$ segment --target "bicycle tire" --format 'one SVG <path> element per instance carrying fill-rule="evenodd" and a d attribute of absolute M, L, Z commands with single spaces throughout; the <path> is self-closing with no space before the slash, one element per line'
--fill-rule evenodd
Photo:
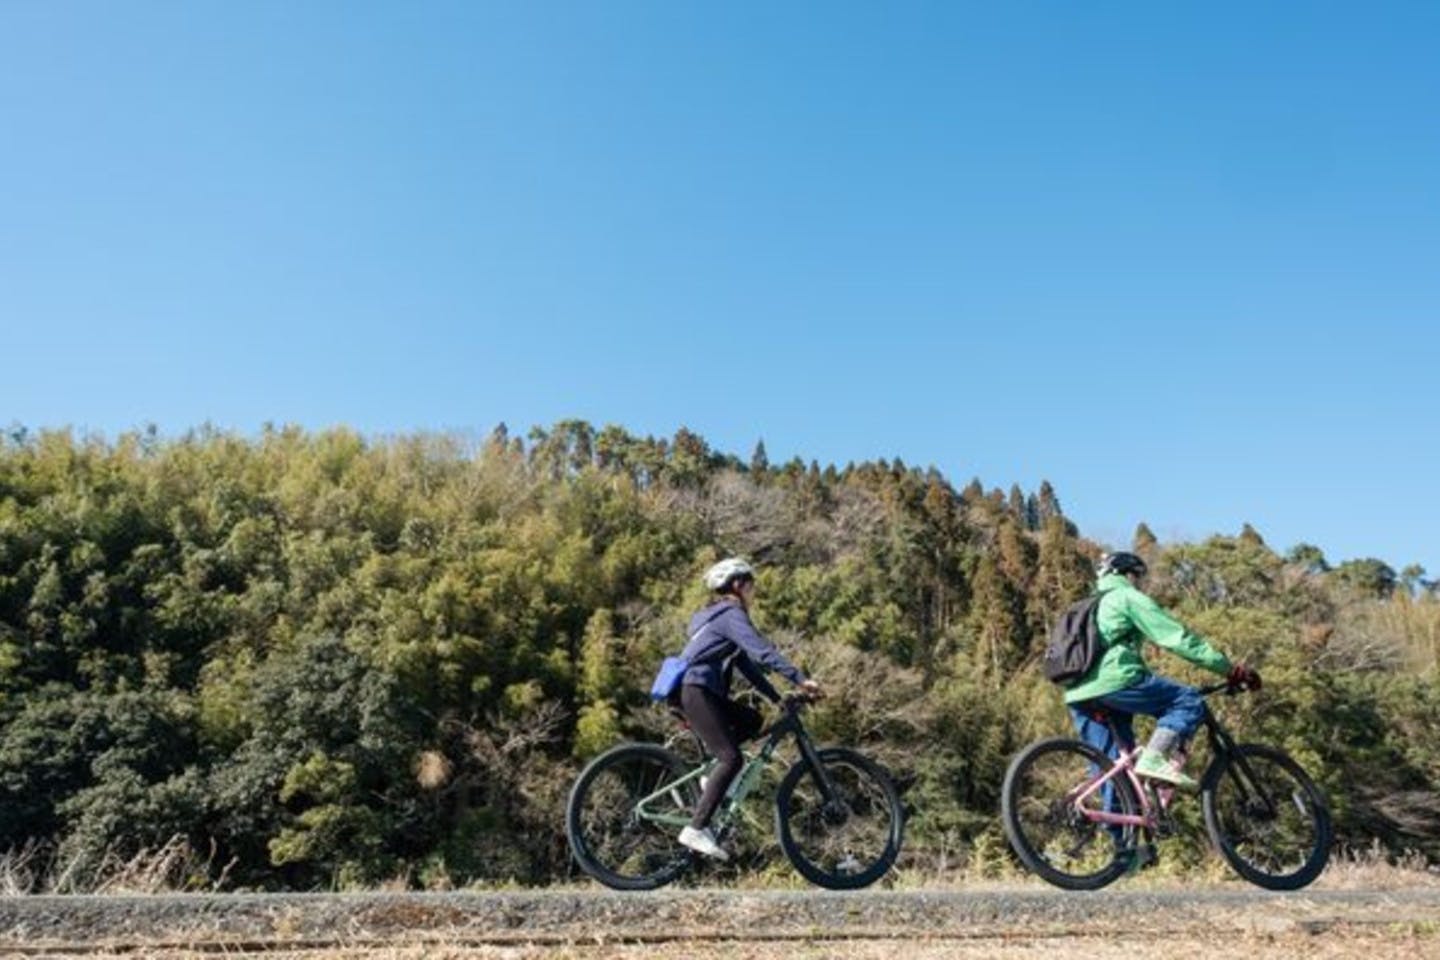
<path fill-rule="evenodd" d="M 1327 865 L 1333 832 L 1328 805 L 1322 792 L 1296 762 L 1280 749 L 1258 744 L 1240 744 L 1229 754 L 1215 758 L 1202 779 L 1202 804 L 1206 830 L 1221 855 L 1238 874 L 1251 883 L 1269 890 L 1298 890 L 1310 884 Z M 1248 789 L 1234 759 L 1242 754 L 1251 772 L 1267 787 L 1278 790 L 1281 776 L 1287 781 L 1288 797 L 1275 797 L 1286 802 L 1275 806 L 1274 811 L 1257 809 L 1251 803 L 1232 804 L 1225 788 L 1233 784 L 1243 801 Z M 1274 869 L 1284 854 L 1276 847 L 1275 841 L 1288 840 L 1294 848 L 1294 869 Z"/>
<path fill-rule="evenodd" d="M 584 872 L 606 886 L 618 890 L 650 890 L 674 881 L 691 864 L 691 855 L 678 842 L 676 830 L 641 819 L 634 808 L 638 801 L 660 789 L 666 781 L 684 776 L 691 768 L 678 755 L 656 744 L 633 743 L 619 745 L 593 759 L 578 776 L 566 804 L 566 834 L 573 857 Z M 693 780 L 674 789 L 673 812 L 689 814 L 698 800 L 698 785 Z"/>
<path fill-rule="evenodd" d="M 1002 786 L 1002 824 L 1012 850 L 1027 868 L 1052 885 L 1069 890 L 1097 890 L 1117 880 L 1129 870 L 1137 853 L 1137 826 L 1124 826 L 1111 830 L 1086 818 L 1064 799 L 1069 791 L 1110 770 L 1113 761 L 1095 748 L 1083 742 L 1063 737 L 1036 741 L 1016 755 L 1008 767 Z M 1113 857 L 1096 850 L 1097 869 L 1076 873 L 1068 862 L 1099 836 L 1104 844 L 1107 833 L 1114 848 Z M 1111 780 L 1118 812 L 1133 815 L 1140 811 L 1140 802 L 1128 777 L 1121 775 Z M 1043 779 L 1048 782 L 1038 785 L 1045 795 L 1038 797 L 1026 796 L 1033 782 Z M 1059 834 L 1068 832 L 1076 839 L 1068 851 L 1055 844 L 1065 842 Z M 1061 757 L 1061 766 L 1052 773 L 1043 767 L 1048 761 Z M 1042 836 L 1041 827 L 1047 824 L 1058 832 L 1056 837 Z"/>
<path fill-rule="evenodd" d="M 903 841 L 904 812 L 900 796 L 892 780 L 878 765 L 861 754 L 845 747 L 819 749 L 817 754 L 838 796 L 837 805 L 824 803 L 809 764 L 803 758 L 790 767 L 776 793 L 776 827 L 782 850 L 799 873 L 812 883 L 828 889 L 859 889 L 875 883 L 892 867 Z"/>

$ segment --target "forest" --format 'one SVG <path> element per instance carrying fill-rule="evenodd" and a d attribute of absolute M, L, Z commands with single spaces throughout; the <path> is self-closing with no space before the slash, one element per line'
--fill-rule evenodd
<path fill-rule="evenodd" d="M 1286 748 L 1328 791 L 1343 849 L 1434 863 L 1440 852 L 1440 595 L 1424 569 L 1369 558 L 1330 559 L 1309 543 L 1273 547 L 1252 526 L 1197 542 L 1163 543 L 1142 523 L 1127 544 L 1092 543 L 1066 515 L 1053 486 L 993 488 L 894 460 L 830 465 L 722 453 L 685 428 L 664 439 L 568 420 L 527 434 L 363 436 L 353 431 L 270 427 L 248 436 L 206 427 L 169 439 L 151 428 L 111 438 L 11 427 L 0 440 L 0 843 L 11 888 L 82 890 L 145 851 L 185 849 L 173 885 L 197 889 L 338 889 L 552 883 L 576 879 L 562 831 L 565 794 L 584 760 L 620 740 L 680 738 L 675 721 L 645 696 L 659 659 L 679 649 L 688 615 L 707 600 L 699 574 L 720 556 L 743 555 L 760 567 L 755 624 L 830 691 L 808 716 L 818 741 L 852 744 L 881 760 L 904 787 L 909 816 L 901 870 L 926 876 L 1010 869 L 997 822 L 998 792 L 1008 758 L 1029 740 L 1069 730 L 1058 690 L 1042 678 L 1037 662 L 1054 616 L 1092 587 L 1094 562 L 1105 548 L 1133 548 L 1151 563 L 1147 591 L 1222 650 L 1259 668 L 1265 690 L 1216 705 L 1237 735 Z M 757 829 L 732 873 L 790 876 L 766 829 Z M 1166 856 L 1181 870 L 1205 869 L 1199 832 Z M 1189 665 L 1152 648 L 1152 667 L 1179 678 L 1202 679 Z"/>

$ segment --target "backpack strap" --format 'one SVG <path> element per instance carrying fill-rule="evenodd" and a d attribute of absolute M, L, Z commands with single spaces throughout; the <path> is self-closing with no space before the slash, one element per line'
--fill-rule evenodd
<path fill-rule="evenodd" d="M 1113 592 L 1114 587 L 1109 589 L 1096 591 L 1093 595 L 1097 602 L 1092 609 L 1092 614 L 1095 619 L 1095 632 L 1098 643 L 1098 650 L 1102 652 L 1108 649 L 1109 645 L 1100 629 L 1098 620 L 1100 607 L 1100 602 L 1106 594 Z"/>

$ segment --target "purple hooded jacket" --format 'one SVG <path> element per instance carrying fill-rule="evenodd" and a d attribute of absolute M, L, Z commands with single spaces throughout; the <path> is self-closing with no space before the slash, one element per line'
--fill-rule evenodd
<path fill-rule="evenodd" d="M 805 675 L 779 652 L 777 648 L 756 631 L 743 607 L 734 601 L 722 600 L 703 609 L 692 616 L 688 633 L 690 638 L 681 655 L 691 663 L 682 680 L 682 684 L 700 686 L 722 697 L 728 697 L 732 672 L 737 668 L 755 688 L 772 701 L 779 701 L 780 696 L 763 674 L 767 670 L 778 672 L 797 686 L 805 681 Z"/>

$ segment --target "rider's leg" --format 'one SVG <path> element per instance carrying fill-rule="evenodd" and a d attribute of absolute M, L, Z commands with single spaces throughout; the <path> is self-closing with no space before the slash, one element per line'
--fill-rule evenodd
<path fill-rule="evenodd" d="M 764 726 L 764 717 L 760 711 L 740 702 L 728 699 L 723 701 L 725 714 L 733 739 L 738 743 L 744 743 L 755 738 Z"/>
<path fill-rule="evenodd" d="M 681 842 L 708 855 L 724 859 L 724 854 L 707 828 L 730 783 L 741 768 L 743 759 L 732 730 L 732 723 L 727 700 L 697 685 L 684 685 L 681 695 L 681 704 L 693 730 L 697 733 L 717 763 L 710 773 L 690 824 L 681 834 Z"/>
<path fill-rule="evenodd" d="M 1198 782 L 1180 770 L 1177 760 L 1178 752 L 1194 734 L 1203 720 L 1205 708 L 1203 699 L 1195 688 L 1161 677 L 1152 675 L 1123 690 L 1106 695 L 1102 700 L 1109 707 L 1156 717 L 1156 727 L 1136 766 L 1137 774 L 1191 790 L 1198 789 Z"/>
<path fill-rule="evenodd" d="M 1118 757 L 1120 749 L 1128 749 L 1134 746 L 1133 715 L 1123 710 L 1113 708 L 1107 711 L 1110 723 L 1094 718 L 1095 705 L 1092 701 L 1069 705 L 1073 724 L 1080 739 L 1099 750 L 1113 760 Z M 1120 737 L 1118 744 L 1112 735 L 1110 727 L 1112 723 Z"/>
<path fill-rule="evenodd" d="M 1069 707 L 1073 724 L 1081 740 L 1099 750 L 1113 760 L 1117 758 L 1121 749 L 1132 749 L 1134 744 L 1133 718 L 1131 714 L 1116 710 L 1105 711 L 1109 722 L 1095 718 L 1095 704 L 1082 702 Z M 1101 789 L 1102 808 L 1109 812 L 1119 812 L 1115 799 L 1115 787 L 1108 781 Z M 1122 838 L 1123 828 L 1111 824 L 1107 829 L 1117 841 Z M 1097 766 L 1091 765 L 1089 775 L 1094 776 L 1100 772 Z M 1112 725 L 1119 738 L 1118 744 L 1112 732 Z"/>
<path fill-rule="evenodd" d="M 757 710 L 749 706 L 733 700 L 726 699 L 722 702 L 725 722 L 730 732 L 732 740 L 738 745 L 753 739 L 760 733 L 764 725 L 763 715 Z M 701 776 L 700 783 L 702 793 L 707 789 L 711 778 L 707 776 Z"/>

